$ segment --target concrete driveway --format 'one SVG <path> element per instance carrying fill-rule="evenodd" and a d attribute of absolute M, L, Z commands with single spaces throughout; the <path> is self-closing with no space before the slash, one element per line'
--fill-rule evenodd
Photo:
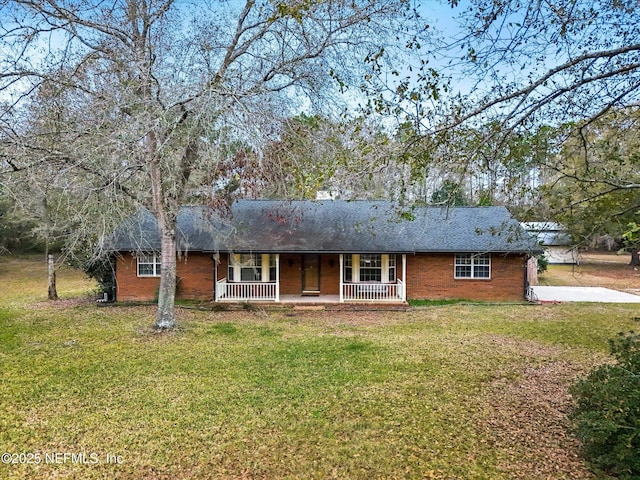
<path fill-rule="evenodd" d="M 618 291 L 602 287 L 575 287 L 553 286 L 533 286 L 533 291 L 538 301 L 578 302 L 596 302 L 619 303 L 640 303 L 640 296 L 628 293 Z"/>

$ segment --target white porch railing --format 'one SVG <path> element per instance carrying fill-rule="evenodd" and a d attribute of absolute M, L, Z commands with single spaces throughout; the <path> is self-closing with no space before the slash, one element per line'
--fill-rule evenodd
<path fill-rule="evenodd" d="M 225 278 L 216 282 L 215 288 L 216 302 L 242 302 L 265 301 L 280 302 L 279 287 L 278 282 L 229 282 Z M 378 302 L 397 302 L 406 300 L 405 283 L 400 279 L 395 283 L 343 283 L 341 287 L 342 293 L 341 302 L 373 301 Z"/>
<path fill-rule="evenodd" d="M 251 301 L 279 301 L 279 284 L 276 282 L 244 282 L 240 283 L 228 282 L 225 278 L 216 282 L 216 301 L 231 301 L 235 302 L 242 301 L 246 302 Z"/>
<path fill-rule="evenodd" d="M 342 301 L 346 302 L 355 301 L 405 301 L 405 283 L 400 279 L 395 283 L 344 283 L 341 285 L 342 291 Z"/>

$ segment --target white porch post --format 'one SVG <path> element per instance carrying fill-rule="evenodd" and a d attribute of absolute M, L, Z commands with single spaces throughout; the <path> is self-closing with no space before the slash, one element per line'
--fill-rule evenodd
<path fill-rule="evenodd" d="M 213 268 L 213 296 L 214 302 L 219 302 L 218 294 L 217 289 L 218 275 L 219 253 L 212 256 L 214 265 Z"/>
<path fill-rule="evenodd" d="M 276 253 L 275 258 L 276 277 L 275 294 L 275 301 L 278 302 L 280 301 L 280 286 L 279 288 L 280 280 L 280 269 L 279 265 L 280 255 Z"/>
<path fill-rule="evenodd" d="M 406 258 L 406 254 L 402 254 L 402 280 L 404 284 L 403 292 L 401 301 L 406 302 L 407 298 L 407 279 Z"/>
<path fill-rule="evenodd" d="M 384 285 L 385 284 L 389 283 L 389 255 L 387 254 L 381 254 L 381 267 L 382 265 L 381 274 L 381 281 Z"/>
<path fill-rule="evenodd" d="M 344 302 L 344 295 L 343 291 L 344 285 L 344 269 L 343 267 L 344 263 L 344 259 L 343 254 L 339 254 L 339 270 L 340 268 L 339 275 L 340 280 L 339 293 L 339 302 L 342 303 Z"/>
<path fill-rule="evenodd" d="M 357 283 L 361 282 L 360 281 L 360 254 L 353 254 L 352 257 L 352 282 Z"/>

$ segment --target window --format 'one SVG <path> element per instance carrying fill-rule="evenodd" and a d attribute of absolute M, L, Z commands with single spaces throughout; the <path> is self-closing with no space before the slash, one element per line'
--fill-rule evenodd
<path fill-rule="evenodd" d="M 380 283 L 395 283 L 397 280 L 397 262 L 396 255 L 380 254 L 345 254 L 343 258 L 343 280 L 347 283 L 356 283 L 360 282 L 365 283 L 369 282 Z"/>
<path fill-rule="evenodd" d="M 276 255 L 270 255 L 269 258 L 269 280 L 270 282 L 274 282 L 278 279 L 276 279 L 277 274 L 276 261 Z"/>
<path fill-rule="evenodd" d="M 262 259 L 261 255 L 253 254 L 232 254 L 228 270 L 228 280 L 231 281 L 250 282 L 261 281 L 262 275 Z"/>
<path fill-rule="evenodd" d="M 240 257 L 240 281 L 247 282 L 260 281 L 262 277 L 262 259 L 260 255 L 242 254 Z"/>
<path fill-rule="evenodd" d="M 388 260 L 388 281 L 392 283 L 396 281 L 396 256 L 394 255 L 389 255 Z"/>
<path fill-rule="evenodd" d="M 344 256 L 344 281 L 347 282 L 352 282 L 353 276 L 353 264 L 352 255 L 349 254 Z"/>
<path fill-rule="evenodd" d="M 360 255 L 360 282 L 382 282 L 382 259 L 380 254 L 366 254 Z"/>
<path fill-rule="evenodd" d="M 161 272 L 161 260 L 159 255 L 155 254 L 143 254 L 137 257 L 137 275 L 140 277 L 156 277 L 160 276 Z"/>
<path fill-rule="evenodd" d="M 234 254 L 230 256 L 227 279 L 231 282 L 275 282 L 277 274 L 276 259 L 276 255 L 260 254 Z"/>
<path fill-rule="evenodd" d="M 490 254 L 455 254 L 455 278 L 475 278 L 490 279 Z"/>

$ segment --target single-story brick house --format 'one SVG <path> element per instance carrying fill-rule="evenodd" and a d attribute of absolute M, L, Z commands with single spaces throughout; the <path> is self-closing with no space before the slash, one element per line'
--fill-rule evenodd
<path fill-rule="evenodd" d="M 179 251 L 177 298 L 223 302 L 292 301 L 309 302 L 318 297 L 331 298 L 336 302 L 405 302 L 411 299 L 523 300 L 527 290 L 527 258 L 538 251 L 536 243 L 504 207 L 418 207 L 403 209 L 386 201 L 296 201 L 240 200 L 231 206 L 229 214 L 222 215 L 207 207 L 183 207 L 178 216 L 177 242 Z M 152 300 L 158 290 L 160 271 L 160 238 L 156 221 L 149 211 L 140 210 L 121 225 L 109 240 L 110 249 L 115 252 L 116 296 L 117 301 Z"/>

